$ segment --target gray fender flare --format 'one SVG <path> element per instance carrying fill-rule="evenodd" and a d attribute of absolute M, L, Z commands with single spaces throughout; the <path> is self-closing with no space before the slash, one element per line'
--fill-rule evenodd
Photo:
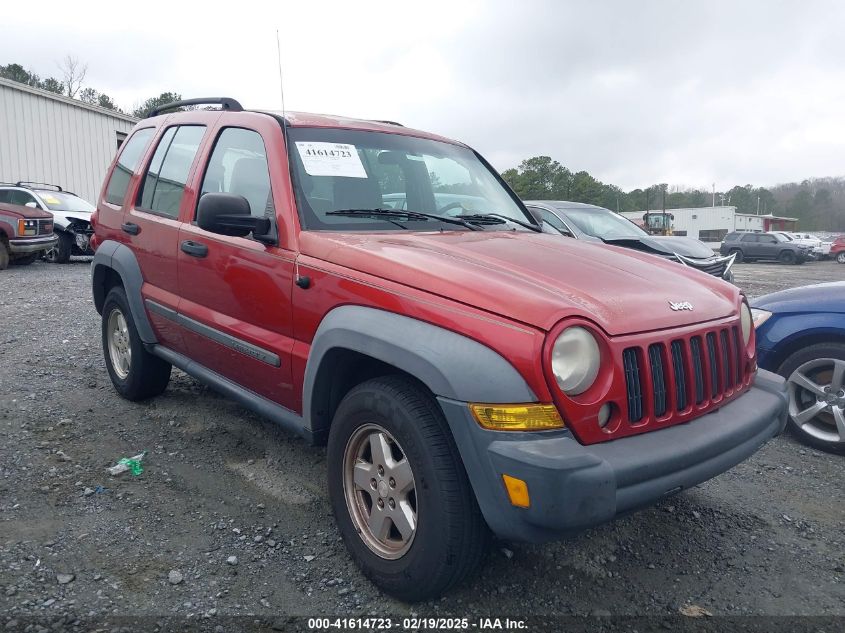
<path fill-rule="evenodd" d="M 437 396 L 460 401 L 495 403 L 535 402 L 537 398 L 518 371 L 499 353 L 468 337 L 423 321 L 378 309 L 360 306 L 341 306 L 329 312 L 322 321 L 315 334 L 307 361 L 303 389 L 303 419 L 311 424 L 312 398 L 319 369 L 327 352 L 338 348 L 357 352 L 398 368 L 419 379 Z"/>
<path fill-rule="evenodd" d="M 141 289 L 144 282 L 138 262 L 130 248 L 113 240 L 107 240 L 98 246 L 92 264 L 92 289 L 98 309 L 103 305 L 96 299 L 101 291 L 103 278 L 106 270 L 111 269 L 121 278 L 139 337 L 143 343 L 151 345 L 158 343 L 143 304 Z"/>

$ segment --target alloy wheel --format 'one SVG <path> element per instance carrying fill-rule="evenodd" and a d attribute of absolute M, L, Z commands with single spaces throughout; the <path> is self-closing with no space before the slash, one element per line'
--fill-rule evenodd
<path fill-rule="evenodd" d="M 116 308 L 111 311 L 108 318 L 107 329 L 108 350 L 112 366 L 116 374 L 121 380 L 125 380 L 128 376 L 131 364 L 131 348 L 129 334 L 126 319 L 122 312 Z"/>
<path fill-rule="evenodd" d="M 824 442 L 837 443 L 845 443 L 845 360 L 826 358 L 819 358 L 807 362 L 799 366 L 788 378 L 789 400 L 789 414 L 795 424 L 808 434 Z"/>
<path fill-rule="evenodd" d="M 417 505 L 415 481 L 411 466 L 406 455 L 396 440 L 387 430 L 376 424 L 365 424 L 356 430 L 347 443 L 343 462 L 344 492 L 348 511 L 357 532 L 367 547 L 377 555 L 386 559 L 398 559 L 408 551 L 415 537 L 417 526 Z"/>

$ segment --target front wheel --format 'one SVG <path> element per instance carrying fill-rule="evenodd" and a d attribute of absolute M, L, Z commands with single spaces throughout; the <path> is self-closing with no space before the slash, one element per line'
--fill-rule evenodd
<path fill-rule="evenodd" d="M 110 290 L 105 300 L 102 315 L 102 343 L 107 370 L 115 388 L 121 396 L 132 401 L 142 400 L 163 393 L 169 382 L 171 371 L 171 365 L 146 350 L 138 335 L 123 287 L 116 286 Z"/>
<path fill-rule="evenodd" d="M 792 265 L 796 263 L 796 256 L 794 252 L 789 250 L 785 250 L 780 253 L 778 257 L 778 261 L 784 264 Z"/>
<path fill-rule="evenodd" d="M 398 376 L 388 376 L 367 381 L 355 387 L 344 397 L 333 419 L 328 440 L 328 478 L 330 499 L 340 532 L 353 558 L 366 576 L 384 591 L 404 601 L 418 601 L 437 597 L 464 579 L 478 567 L 486 550 L 488 532 L 442 412 L 431 395 L 411 380 Z"/>
<path fill-rule="evenodd" d="M 735 255 L 735 259 L 734 261 L 738 264 L 743 263 L 744 259 L 744 255 L 742 251 L 739 249 L 735 249 L 729 252 L 729 254 Z"/>
<path fill-rule="evenodd" d="M 9 266 L 10 256 L 8 244 L 1 239 L 0 240 L 0 270 L 4 270 Z"/>
<path fill-rule="evenodd" d="M 48 262 L 53 263 L 63 264 L 67 263 L 70 259 L 74 243 L 72 237 L 64 233 L 58 233 L 58 240 L 54 247 L 46 251 L 45 258 Z"/>
<path fill-rule="evenodd" d="M 787 379 L 789 398 L 789 416 L 788 425 L 792 433 L 803 442 L 820 449 L 838 453 L 845 453 L 845 343 L 821 343 L 804 348 L 792 354 L 781 366 L 778 372 Z"/>

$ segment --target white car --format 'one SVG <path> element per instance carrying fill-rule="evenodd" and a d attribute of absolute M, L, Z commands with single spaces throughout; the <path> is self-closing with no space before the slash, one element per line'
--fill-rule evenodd
<path fill-rule="evenodd" d="M 26 201 L 21 204 L 50 212 L 54 218 L 54 231 L 59 239 L 55 246 L 44 254 L 47 260 L 56 263 L 67 263 L 72 255 L 91 256 L 95 254 L 89 245 L 93 230 L 90 219 L 95 207 L 83 199 L 70 192 L 64 190 L 59 186 L 45 183 L 27 182 L 18 182 L 14 184 L 0 184 L 0 191 L 14 191 L 17 199 Z"/>
<path fill-rule="evenodd" d="M 807 233 L 791 233 L 791 234 L 795 240 L 805 240 L 807 243 L 812 242 L 817 245 L 813 246 L 814 253 L 821 257 L 825 258 L 829 256 L 832 245 L 832 241 L 826 241 L 817 236 Z"/>
<path fill-rule="evenodd" d="M 790 241 L 802 246 L 806 246 L 810 248 L 813 255 L 816 259 L 820 259 L 825 256 L 824 249 L 821 240 L 805 233 L 801 234 L 782 231 L 772 231 L 769 233 L 782 235 Z M 827 252 L 829 255 L 830 249 L 830 245 L 827 245 Z"/>

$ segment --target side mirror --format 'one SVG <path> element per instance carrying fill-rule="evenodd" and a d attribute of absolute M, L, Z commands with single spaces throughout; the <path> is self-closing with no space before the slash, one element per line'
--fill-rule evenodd
<path fill-rule="evenodd" d="M 26 207 L 38 209 L 38 204 L 34 201 L 32 201 L 25 203 L 25 205 Z"/>
<path fill-rule="evenodd" d="M 260 241 L 276 241 L 269 234 L 273 225 L 269 219 L 252 217 L 249 203 L 245 197 L 229 193 L 206 193 L 201 196 L 198 206 L 197 215 L 197 225 L 204 230 L 214 233 L 231 236 L 245 237 L 252 233 L 254 237 Z"/>

